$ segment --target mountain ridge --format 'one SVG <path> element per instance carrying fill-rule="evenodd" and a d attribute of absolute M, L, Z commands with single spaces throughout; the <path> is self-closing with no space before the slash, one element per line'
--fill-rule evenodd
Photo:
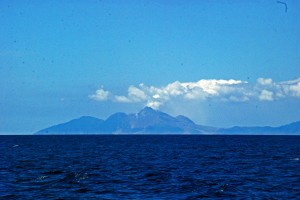
<path fill-rule="evenodd" d="M 198 125 L 186 116 L 180 115 L 173 117 L 166 113 L 148 107 L 146 107 L 137 113 L 129 114 L 118 112 L 111 115 L 105 120 L 104 120 L 89 116 L 83 116 L 69 121 L 65 123 L 58 124 L 41 130 L 35 133 L 37 135 L 51 135 L 55 134 L 59 135 L 78 134 L 217 134 L 240 135 L 245 135 L 286 134 L 293 135 L 300 134 L 300 121 L 276 127 L 265 126 L 249 127 L 236 126 L 229 128 L 217 128 L 208 126 Z"/>

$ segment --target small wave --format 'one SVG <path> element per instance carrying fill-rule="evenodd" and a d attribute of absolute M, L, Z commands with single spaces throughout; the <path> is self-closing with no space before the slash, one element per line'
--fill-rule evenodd
<path fill-rule="evenodd" d="M 298 158 L 293 158 L 289 160 L 298 161 L 300 160 L 299 158 Z"/>
<path fill-rule="evenodd" d="M 89 178 L 87 173 L 79 172 L 72 172 L 67 174 L 60 180 L 64 181 L 71 182 L 80 182 L 82 180 Z"/>
<path fill-rule="evenodd" d="M 2 198 L 5 199 L 16 199 L 17 197 L 17 195 L 13 194 L 8 194 L 4 195 L 0 195 L 1 200 Z"/>
<path fill-rule="evenodd" d="M 82 193 L 86 193 L 90 191 L 89 189 L 85 188 L 82 188 L 75 190 L 75 192 Z"/>
<path fill-rule="evenodd" d="M 41 181 L 48 177 L 49 176 L 38 176 L 40 177 L 36 178 L 37 181 Z"/>
<path fill-rule="evenodd" d="M 166 181 L 170 178 L 171 175 L 169 173 L 158 171 L 151 171 L 153 172 L 149 172 L 144 175 L 145 178 L 149 181 L 161 182 Z"/>
<path fill-rule="evenodd" d="M 44 172 L 44 174 L 51 175 L 56 175 L 64 173 L 63 171 L 59 170 L 49 170 L 51 171 Z"/>
<path fill-rule="evenodd" d="M 88 178 L 88 174 L 86 173 L 78 172 L 80 173 L 75 173 L 75 178 L 81 180 L 87 179 Z"/>

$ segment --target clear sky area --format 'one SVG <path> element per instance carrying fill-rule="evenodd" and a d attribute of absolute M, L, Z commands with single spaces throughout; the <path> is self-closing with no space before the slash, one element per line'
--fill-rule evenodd
<path fill-rule="evenodd" d="M 278 126 L 300 120 L 300 1 L 295 0 L 211 1 L 171 1 L 167 0 L 153 1 L 111 1 L 107 0 L 92 1 L 34 1 L 0 0 L 0 134 L 31 134 L 43 128 L 83 116 L 92 116 L 104 119 L 116 112 L 134 113 L 147 106 L 166 112 L 174 116 L 181 114 L 200 124 L 218 127 L 243 126 L 259 126 L 263 125 Z"/>

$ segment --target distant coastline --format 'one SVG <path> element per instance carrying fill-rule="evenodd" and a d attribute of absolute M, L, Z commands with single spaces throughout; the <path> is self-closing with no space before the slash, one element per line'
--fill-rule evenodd
<path fill-rule="evenodd" d="M 77 119 L 74 119 L 68 122 L 48 127 L 37 132 L 33 135 L 90 135 L 101 134 L 112 135 L 110 134 L 118 135 L 122 135 L 141 134 L 139 135 L 149 134 L 153 135 L 157 134 L 161 135 L 162 134 L 191 134 L 236 135 L 300 135 L 300 121 L 295 122 L 277 127 L 263 126 L 265 127 L 246 127 L 236 126 L 229 128 L 219 128 L 195 124 L 192 120 L 185 116 L 181 115 L 173 117 L 166 113 L 146 107 L 139 112 L 132 114 L 127 114 L 119 112 L 112 115 L 105 120 L 104 120 L 89 116 L 84 116 Z"/>

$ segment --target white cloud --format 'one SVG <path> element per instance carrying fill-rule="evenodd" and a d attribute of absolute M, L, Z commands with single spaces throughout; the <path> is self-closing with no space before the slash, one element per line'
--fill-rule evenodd
<path fill-rule="evenodd" d="M 259 99 L 265 101 L 263 100 L 270 101 L 277 100 L 279 99 L 291 97 L 300 97 L 300 78 L 294 80 L 290 80 L 276 83 L 271 79 L 258 78 L 257 83 L 256 90 L 258 91 L 259 95 Z"/>
<path fill-rule="evenodd" d="M 298 84 L 292 85 L 290 86 L 290 90 L 294 96 L 296 96 L 300 97 L 300 82 L 296 83 Z"/>
<path fill-rule="evenodd" d="M 159 99 L 161 97 L 157 94 L 156 94 L 154 95 L 153 96 L 154 99 Z"/>
<path fill-rule="evenodd" d="M 129 100 L 130 98 L 132 102 L 141 102 L 147 100 L 147 97 L 143 90 L 140 89 L 136 87 L 132 86 L 131 85 L 128 89 L 128 94 Z"/>
<path fill-rule="evenodd" d="M 273 92 L 266 90 L 262 90 L 259 96 L 259 99 L 263 101 L 273 101 L 274 100 L 273 97 Z"/>
<path fill-rule="evenodd" d="M 122 103 L 132 103 L 143 102 L 147 100 L 148 99 L 146 93 L 145 95 L 144 91 L 138 88 L 133 86 L 129 86 L 128 91 L 128 96 L 120 96 L 116 95 L 114 98 L 114 101 Z"/>
<path fill-rule="evenodd" d="M 300 78 L 297 79 L 283 82 L 280 83 L 280 84 L 284 93 L 286 94 L 284 95 L 290 95 L 296 97 L 300 97 Z"/>
<path fill-rule="evenodd" d="M 273 80 L 270 78 L 265 78 L 267 79 L 263 78 L 258 78 L 257 80 L 258 84 L 263 85 L 272 85 L 273 84 Z"/>
<path fill-rule="evenodd" d="M 283 82 L 276 83 L 271 78 L 258 78 L 256 84 L 250 84 L 246 81 L 230 79 L 229 80 L 203 79 L 196 82 L 182 82 L 176 81 L 161 87 L 151 86 L 140 84 L 137 86 L 129 86 L 128 88 L 127 95 L 123 96 L 117 95 L 113 95 L 109 92 L 101 88 L 96 91 L 94 95 L 90 95 L 90 98 L 101 101 L 109 99 L 116 102 L 125 103 L 142 103 L 150 107 L 157 109 L 162 105 L 168 102 L 173 101 L 177 98 L 180 98 L 185 101 L 189 101 L 193 100 L 204 101 L 209 99 L 217 101 L 223 101 L 244 102 L 252 100 L 269 101 L 279 100 L 280 99 L 290 97 L 300 97 L 300 78 Z"/>
<path fill-rule="evenodd" d="M 124 103 L 132 103 L 132 101 L 128 98 L 125 96 L 115 96 L 115 99 L 113 99 L 117 102 Z"/>
<path fill-rule="evenodd" d="M 190 92 L 185 93 L 183 97 L 186 99 L 193 100 L 198 99 L 202 99 L 202 100 L 206 99 L 206 95 L 207 96 L 203 90 L 199 88 L 196 88 L 189 91 Z"/>
<path fill-rule="evenodd" d="M 110 93 L 108 92 L 110 91 L 105 91 L 105 90 L 101 88 L 101 89 L 96 90 L 95 94 L 89 96 L 89 98 L 99 101 L 103 101 L 107 100 Z"/>
<path fill-rule="evenodd" d="M 163 104 L 161 102 L 155 101 L 149 101 L 147 104 L 147 106 L 152 108 L 155 109 L 159 109 L 159 107 Z"/>

